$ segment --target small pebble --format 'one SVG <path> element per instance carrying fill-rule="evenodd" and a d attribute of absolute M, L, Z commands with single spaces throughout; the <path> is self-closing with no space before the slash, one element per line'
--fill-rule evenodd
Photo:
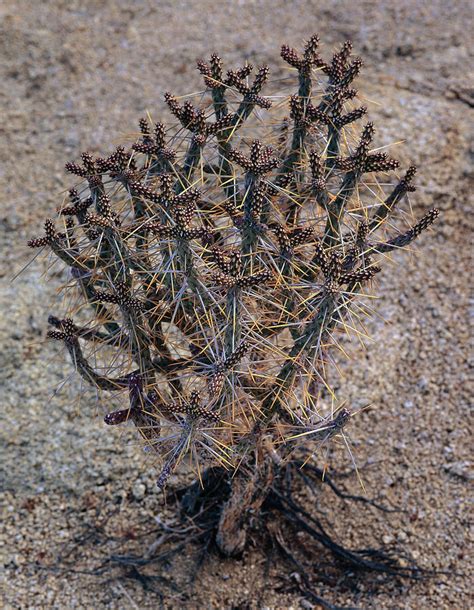
<path fill-rule="evenodd" d="M 132 489 L 132 493 L 133 497 L 137 500 L 142 500 L 144 497 L 146 493 L 146 487 L 142 482 L 138 481 L 134 485 Z"/>

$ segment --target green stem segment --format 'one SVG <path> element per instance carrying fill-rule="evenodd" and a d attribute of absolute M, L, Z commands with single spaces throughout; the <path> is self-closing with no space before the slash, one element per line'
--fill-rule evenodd
<path fill-rule="evenodd" d="M 286 392 L 293 382 L 299 367 L 298 359 L 324 340 L 330 325 L 333 314 L 336 308 L 336 299 L 332 293 L 327 293 L 323 298 L 314 317 L 310 320 L 302 333 L 295 341 L 270 391 L 262 403 L 263 420 L 258 425 L 262 427 L 270 422 L 278 410 L 283 408 L 282 404 Z"/>

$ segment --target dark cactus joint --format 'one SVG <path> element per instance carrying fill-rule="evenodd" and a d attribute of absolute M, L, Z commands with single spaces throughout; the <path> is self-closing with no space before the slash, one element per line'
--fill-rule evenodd
<path fill-rule="evenodd" d="M 328 60 L 320 53 L 318 36 L 314 36 L 298 51 L 285 45 L 281 50 L 283 76 L 271 82 L 268 66 L 228 68 L 216 53 L 196 64 L 203 80 L 203 90 L 192 95 L 165 93 L 169 122 L 141 118 L 135 140 L 100 158 L 84 152 L 80 161 L 65 164 L 71 179 L 68 197 L 28 245 L 56 257 L 67 269 L 67 311 L 50 316 L 48 337 L 68 352 L 76 374 L 107 397 L 106 426 L 134 425 L 151 457 L 150 468 L 158 466 L 157 485 L 162 495 L 170 494 L 169 476 L 183 471 L 195 480 L 179 497 L 181 513 L 200 526 L 227 557 L 242 553 L 253 528 L 265 525 L 283 555 L 292 555 L 269 521 L 277 511 L 339 559 L 363 569 L 408 574 L 410 569 L 381 551 L 350 551 L 335 543 L 316 518 L 306 513 L 291 494 L 292 481 L 300 474 L 307 480 L 324 477 L 324 455 L 330 443 L 347 442 L 354 412 L 336 399 L 331 383 L 348 335 L 364 335 L 366 319 L 375 306 L 370 299 L 385 268 L 394 274 L 393 253 L 408 248 L 438 218 L 437 209 L 409 221 L 408 195 L 414 191 L 415 167 L 401 168 L 377 141 L 377 131 L 353 87 L 363 64 L 348 41 Z"/>

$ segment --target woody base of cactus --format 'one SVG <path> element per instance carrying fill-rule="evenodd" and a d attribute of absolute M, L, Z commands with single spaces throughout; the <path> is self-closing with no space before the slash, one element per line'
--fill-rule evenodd
<path fill-rule="evenodd" d="M 264 472 L 245 480 L 236 481 L 225 469 L 218 467 L 210 468 L 203 473 L 201 481 L 168 492 L 165 502 L 169 506 L 176 506 L 178 518 L 171 523 L 162 523 L 154 541 L 142 556 L 114 555 L 108 565 L 122 568 L 126 577 L 137 580 L 147 588 L 153 587 L 156 578 L 150 574 L 159 566 L 168 574 L 174 572 L 183 550 L 194 558 L 186 578 L 191 587 L 208 559 L 213 555 L 238 556 L 253 547 L 261 548 L 266 556 L 268 569 L 278 560 L 287 566 L 289 571 L 280 570 L 286 582 L 282 590 L 303 595 L 309 600 L 328 608 L 337 608 L 315 591 L 322 587 L 338 587 L 355 593 L 363 580 L 365 593 L 386 584 L 425 578 L 430 573 L 420 567 L 401 550 L 389 547 L 350 549 L 338 540 L 324 516 L 302 499 L 307 495 L 314 498 L 327 488 L 338 497 L 349 503 L 365 503 L 384 513 L 400 511 L 379 504 L 365 497 L 349 494 L 340 488 L 331 477 L 318 468 L 307 464 L 303 470 L 304 455 L 299 458 L 280 466 L 265 467 Z M 176 591 L 177 584 L 156 576 L 157 583 Z"/>

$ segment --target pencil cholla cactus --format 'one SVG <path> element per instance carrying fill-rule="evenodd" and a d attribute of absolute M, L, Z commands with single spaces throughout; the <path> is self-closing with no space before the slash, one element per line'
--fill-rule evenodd
<path fill-rule="evenodd" d="M 274 91 L 268 83 L 269 69 L 265 66 L 254 71 L 250 64 L 225 72 L 218 54 L 197 63 L 207 90 L 183 102 L 167 92 L 164 98 L 175 120 L 169 126 L 140 119 L 140 135 L 130 148 L 119 146 L 108 158 L 95 158 L 84 152 L 81 164 L 67 163 L 66 170 L 80 179 L 58 211 L 57 220 L 46 220 L 44 237 L 29 241 L 30 247 L 46 247 L 69 268 L 67 317 L 49 317 L 49 337 L 63 342 L 79 375 L 96 388 L 111 393 L 108 403 L 117 407 L 105 416 L 105 424 L 116 425 L 130 420 L 161 461 L 160 489 L 179 465 L 189 460 L 199 478 L 207 467 L 218 463 L 228 471 L 231 489 L 221 513 L 216 542 L 229 555 L 243 549 L 249 509 L 259 510 L 281 461 L 290 459 L 295 447 L 311 456 L 349 423 L 350 410 L 335 409 L 325 370 L 334 362 L 331 348 L 339 346 L 341 334 L 354 327 L 364 310 L 359 304 L 388 253 L 411 243 L 439 214 L 434 209 L 410 228 L 397 232 L 394 228 L 400 202 L 414 189 L 415 166 L 394 179 L 399 162 L 375 148 L 373 123 L 358 124 L 368 110 L 357 104 L 357 91 L 351 87 L 363 64 L 347 41 L 328 64 L 318 53 L 318 36 L 311 37 L 301 53 L 283 45 L 280 55 L 291 69 Z"/>

